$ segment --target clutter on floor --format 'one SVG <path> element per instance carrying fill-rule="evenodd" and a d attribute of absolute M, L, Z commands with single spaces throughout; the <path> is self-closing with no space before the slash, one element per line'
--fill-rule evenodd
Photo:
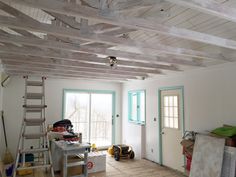
<path fill-rule="evenodd" d="M 131 146 L 127 146 L 127 145 L 122 144 L 120 145 L 114 145 L 108 148 L 108 153 L 113 156 L 115 157 L 113 158 L 117 161 L 121 160 L 119 159 L 121 158 L 125 158 L 134 159 L 135 156 L 134 151 L 133 151 Z"/>
<path fill-rule="evenodd" d="M 70 120 L 64 119 L 53 124 L 53 125 L 50 129 L 49 135 L 51 142 L 52 157 L 53 161 L 53 166 L 55 171 L 61 171 L 61 176 L 72 175 L 79 175 L 84 173 L 86 177 L 88 172 L 89 173 L 101 172 L 106 170 L 106 153 L 97 150 L 96 144 L 92 144 L 92 145 L 82 142 L 82 133 L 73 133 L 73 126 Z M 83 161 L 88 163 L 87 164 L 81 166 L 72 166 L 68 167 L 65 172 L 65 166 L 69 166 L 64 161 L 65 155 L 67 156 L 67 163 L 74 163 L 74 164 L 78 163 L 82 164 Z M 86 166 L 86 169 L 83 167 Z"/>
<path fill-rule="evenodd" d="M 215 129 L 210 132 L 203 134 L 213 137 L 217 138 L 224 139 L 225 148 L 224 149 L 222 173 L 221 176 L 224 177 L 232 176 L 229 174 L 235 173 L 235 170 L 231 170 L 233 169 L 233 166 L 235 169 L 234 161 L 236 160 L 235 155 L 236 157 L 236 127 L 234 126 L 226 125 L 222 125 L 224 126 Z M 193 153 L 195 145 L 195 139 L 197 132 L 187 131 L 184 135 L 181 144 L 183 147 L 183 153 L 185 157 L 186 161 L 186 165 L 185 167 L 188 175 L 190 173 L 192 160 Z M 228 167 L 232 164 L 232 169 Z M 233 177 L 235 177 L 234 174 Z M 227 164 L 229 165 L 224 165 Z"/>

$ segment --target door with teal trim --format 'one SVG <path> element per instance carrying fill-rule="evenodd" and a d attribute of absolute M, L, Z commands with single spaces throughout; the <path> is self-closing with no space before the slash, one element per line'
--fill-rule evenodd
<path fill-rule="evenodd" d="M 182 125 L 181 123 L 183 118 L 182 111 L 183 100 L 182 99 L 182 91 L 181 89 L 178 89 L 174 90 L 163 90 L 160 92 L 161 100 L 161 110 L 160 108 L 161 114 L 161 123 L 162 155 L 162 159 L 163 165 L 167 166 L 173 169 L 175 169 L 179 171 L 183 171 L 184 159 L 182 153 L 182 148 L 180 144 L 180 143 L 182 139 Z"/>
<path fill-rule="evenodd" d="M 114 97 L 112 93 L 79 92 L 74 92 L 66 91 L 64 94 L 64 118 L 72 120 L 73 127 L 75 132 L 82 132 L 83 142 L 87 142 L 94 143 L 98 147 L 110 146 L 112 143 L 112 137 L 113 132 L 112 121 L 114 109 Z"/>

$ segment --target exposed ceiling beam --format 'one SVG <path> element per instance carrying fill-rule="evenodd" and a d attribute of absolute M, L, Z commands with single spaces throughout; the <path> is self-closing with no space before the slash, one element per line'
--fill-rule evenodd
<path fill-rule="evenodd" d="M 47 78 L 58 79 L 64 79 L 69 80 L 67 79 L 78 80 L 86 80 L 95 81 L 112 82 L 127 82 L 127 80 L 115 79 L 107 79 L 95 78 L 81 77 L 83 76 L 78 77 L 72 76 L 65 76 L 61 75 L 59 76 L 55 74 L 47 74 L 47 76 L 44 72 L 44 74 L 40 73 L 24 72 L 16 71 L 8 70 L 10 71 L 5 71 L 3 72 L 11 76 L 15 76 L 22 77 L 26 75 L 29 75 L 33 77 L 41 77 L 43 76 Z"/>
<path fill-rule="evenodd" d="M 198 10 L 204 13 L 211 15 L 234 22 L 236 22 L 236 9 L 226 5 L 215 2 L 217 1 L 211 0 L 166 0 L 166 1 L 180 5 L 186 7 L 193 9 Z"/>
<path fill-rule="evenodd" d="M 133 76 L 116 76 L 108 74 L 98 73 L 88 73 L 84 72 L 64 71 L 55 68 L 51 69 L 41 67 L 37 67 L 31 66 L 30 67 L 26 66 L 12 65 L 3 64 L 3 68 L 6 70 L 20 70 L 24 71 L 41 72 L 46 74 L 49 73 L 55 73 L 63 75 L 64 74 L 68 74 L 76 76 L 96 77 L 108 78 L 127 79 L 138 79 L 137 77 Z"/>
<path fill-rule="evenodd" d="M 227 48 L 234 49 L 236 48 L 236 41 L 226 39 L 211 35 L 198 32 L 180 28 L 174 27 L 165 26 L 152 21 L 148 21 L 144 19 L 118 16 L 112 17 L 114 16 L 105 16 L 101 14 L 99 10 L 84 6 L 53 0 L 47 1 L 49 0 L 11 0 L 17 3 L 49 11 L 66 15 L 77 16 L 89 19 L 120 26 L 130 28 L 141 30 L 149 31 L 159 33 L 166 35 L 194 41 L 201 42 Z"/>
<path fill-rule="evenodd" d="M 148 75 L 144 72 L 136 72 L 127 70 L 123 70 L 115 68 L 103 67 L 92 67 L 95 65 L 87 65 L 81 64 L 77 62 L 73 61 L 64 60 L 53 58 L 48 58 L 29 56 L 20 55 L 8 54 L 0 54 L 0 59 L 3 61 L 11 61 L 17 63 L 21 62 L 22 63 L 37 65 L 42 65 L 50 67 L 64 67 L 70 69 L 82 71 L 86 71 L 101 72 L 109 73 L 122 74 L 134 76 L 146 76 Z"/>
<path fill-rule="evenodd" d="M 133 29 L 129 29 L 104 23 L 100 23 L 98 24 L 87 26 L 87 32 L 92 32 L 98 34 L 107 34 L 119 35 L 123 33 L 127 33 L 129 32 L 136 31 Z M 83 25 L 70 17 L 66 15 L 61 14 L 48 11 L 44 11 L 47 13 L 64 23 L 72 28 L 79 29 L 77 30 L 81 29 L 81 25 Z"/>
<path fill-rule="evenodd" d="M 16 45 L 10 42 L 11 43 L 7 42 L 0 42 L 6 46 L 11 47 L 15 47 Z M 0 35 L 8 35 L 8 33 L 1 29 L 0 30 Z"/>
<path fill-rule="evenodd" d="M 3 34 L 0 38 L 2 41 L 13 42 L 17 42 L 21 44 L 25 44 L 33 46 L 43 47 L 59 49 L 76 51 L 86 53 L 91 53 L 95 54 L 108 55 L 106 56 L 112 55 L 118 57 L 125 58 L 133 60 L 137 60 L 151 62 L 161 62 L 177 64 L 183 65 L 200 66 L 201 66 L 201 64 L 197 62 L 190 61 L 182 59 L 175 58 L 169 57 L 156 57 L 148 55 L 144 55 L 136 54 L 128 52 L 121 52 L 116 50 L 100 48 L 96 47 L 83 46 L 79 46 L 75 44 L 65 43 L 60 42 L 56 41 L 47 40 L 39 39 L 34 39 L 30 38 L 11 35 L 3 36 L 7 34 Z"/>
<path fill-rule="evenodd" d="M 134 66 L 147 68 L 160 69 L 169 70 L 178 71 L 178 68 L 172 65 L 154 64 L 146 63 L 142 62 L 126 61 L 119 60 L 118 63 L 118 65 L 129 66 Z M 18 43 L 22 44 L 31 45 L 34 43 L 31 38 L 29 38 L 13 35 L 1 35 L 0 37 L 0 41 L 3 42 L 7 42 Z M 65 46 L 58 47 L 59 45 L 63 43 L 59 42 L 53 41 L 47 45 L 45 40 L 37 39 L 32 39 L 41 43 L 39 44 L 34 45 L 34 46 L 46 48 L 52 48 L 64 50 L 65 49 L 73 51 L 80 51 L 80 47 L 75 47 L 71 48 L 69 47 L 67 48 L 65 47 L 70 45 L 66 44 L 65 45 Z M 102 63 L 108 63 L 108 60 L 106 59 L 99 58 L 95 56 L 89 58 L 85 56 L 87 55 L 85 54 L 80 54 L 86 57 L 80 57 L 79 61 L 84 61 Z M 74 53 L 68 53 L 68 55 L 72 55 Z M 77 50 L 74 49 L 78 48 L 77 49 Z"/>
<path fill-rule="evenodd" d="M 18 18 L 19 19 L 20 19 L 24 21 L 28 21 L 30 23 L 34 24 L 38 24 L 39 22 L 31 17 L 27 15 L 12 7 L 7 4 L 4 3 L 4 1 L 0 1 L 0 9 L 1 9 L 9 14 Z"/>
<path fill-rule="evenodd" d="M 129 47 L 131 47 L 137 50 L 144 52 L 157 51 L 168 54 L 178 55 L 182 56 L 195 57 L 206 59 L 220 60 L 231 61 L 220 54 L 213 53 L 209 53 L 193 50 L 181 48 L 172 47 L 159 44 L 155 44 L 155 45 L 147 43 L 148 42 L 141 42 L 128 39 L 118 38 L 116 37 L 99 34 L 84 34 L 77 30 L 69 28 L 61 27 L 57 27 L 47 24 L 40 23 L 40 25 L 36 25 L 31 23 L 21 21 L 14 18 L 8 17 L 0 16 L 0 25 L 2 26 L 13 27 L 19 29 L 29 30 L 47 33 L 49 34 L 53 34 L 65 37 L 73 37 L 79 39 L 90 41 L 99 42 L 114 45 Z"/>
<path fill-rule="evenodd" d="M 17 29 L 13 28 L 9 28 L 12 30 L 24 36 L 32 38 L 39 38 L 39 37 L 32 33 L 25 30 Z"/>
<path fill-rule="evenodd" d="M 101 75 L 105 74 L 108 75 L 116 77 L 116 76 L 119 77 L 119 76 L 127 78 L 130 77 L 138 77 L 136 76 L 144 77 L 148 77 L 148 75 L 143 73 L 141 74 L 132 73 L 118 72 L 114 70 L 106 71 L 100 71 L 102 70 L 80 68 L 80 69 L 67 66 L 53 66 L 45 64 L 35 64 L 19 61 L 18 62 L 14 61 L 10 61 L 2 60 L 2 63 L 7 69 L 9 66 L 12 67 L 16 68 L 20 67 L 24 67 L 33 69 L 34 68 L 41 68 L 50 70 L 55 71 L 70 72 L 79 73 L 77 74 L 85 73 L 83 74 L 89 73 Z"/>
<path fill-rule="evenodd" d="M 5 64 L 9 64 L 29 66 L 38 66 L 49 69 L 51 68 L 55 68 L 68 71 L 73 71 L 78 72 L 76 71 L 83 72 L 88 72 L 92 73 L 96 72 L 99 73 L 115 75 L 134 76 L 148 77 L 148 74 L 144 73 L 139 73 L 120 71 L 115 69 L 108 68 L 110 69 L 106 69 L 88 68 L 80 67 L 78 64 L 74 66 L 73 66 L 66 64 L 58 64 L 47 62 L 46 63 L 40 62 L 30 61 L 25 59 L 21 60 L 14 58 L 16 59 L 12 59 L 13 57 L 10 59 L 2 59 L 3 63 Z M 25 58 L 29 59 L 28 57 Z M 40 59 L 39 57 L 38 60 Z"/>
<path fill-rule="evenodd" d="M 3 54 L 7 54 L 24 55 L 29 56 L 27 55 L 33 56 L 50 58 L 54 58 L 66 60 L 71 60 L 77 62 L 78 65 L 81 66 L 93 68 L 99 68 L 108 69 L 109 67 L 110 66 L 106 66 L 104 62 L 104 64 L 97 65 L 99 64 L 93 64 L 81 62 L 80 63 L 79 59 L 81 56 L 81 54 L 75 53 L 69 53 L 54 51 L 56 52 L 45 50 L 35 50 L 31 49 L 29 50 L 26 48 L 8 47 L 0 46 L 0 53 Z M 123 71 L 145 73 L 160 74 L 161 72 L 157 69 L 152 69 L 134 68 L 127 67 L 121 66 L 119 66 L 115 69 L 118 70 Z"/>
<path fill-rule="evenodd" d="M 127 79 L 113 78 L 102 77 L 94 76 L 88 76 L 90 77 L 83 75 L 65 74 L 63 74 L 55 72 L 49 72 L 31 71 L 27 71 L 19 69 L 5 69 L 5 72 L 10 75 L 24 76 L 25 75 L 38 76 L 43 77 L 41 76 L 50 77 L 54 77 L 64 79 L 62 78 L 69 79 L 79 79 L 100 80 L 118 82 L 122 82 L 127 81 Z"/>

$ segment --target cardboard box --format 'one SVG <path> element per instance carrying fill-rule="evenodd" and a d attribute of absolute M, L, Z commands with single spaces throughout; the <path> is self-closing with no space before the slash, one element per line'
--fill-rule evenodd
<path fill-rule="evenodd" d="M 79 175 L 83 173 L 83 167 L 81 166 L 75 166 L 73 167 L 68 167 L 67 170 L 67 176 L 74 176 Z M 78 162 L 82 160 L 82 159 L 76 156 L 68 156 L 67 162 L 69 163 Z M 61 173 L 61 177 L 63 176 L 63 158 L 61 164 L 61 170 L 62 168 Z"/>
<path fill-rule="evenodd" d="M 87 163 L 88 173 L 92 173 L 97 172 L 106 171 L 106 152 L 99 151 L 97 152 L 90 152 L 88 155 L 88 159 Z"/>

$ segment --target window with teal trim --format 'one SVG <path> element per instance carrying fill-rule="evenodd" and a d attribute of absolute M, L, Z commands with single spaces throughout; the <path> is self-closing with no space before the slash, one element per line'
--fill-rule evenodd
<path fill-rule="evenodd" d="M 130 122 L 133 122 L 139 124 L 145 124 L 145 105 L 145 91 L 143 90 L 139 91 L 129 91 L 128 94 L 128 117 Z"/>

